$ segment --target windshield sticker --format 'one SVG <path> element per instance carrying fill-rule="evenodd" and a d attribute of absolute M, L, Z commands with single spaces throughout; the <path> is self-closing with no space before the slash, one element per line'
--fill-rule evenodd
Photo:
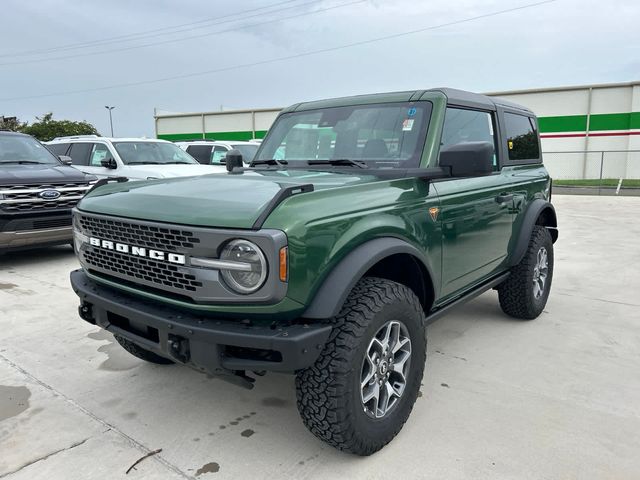
<path fill-rule="evenodd" d="M 408 110 L 407 115 L 410 117 L 415 115 L 417 111 L 415 107 L 410 107 Z"/>
<path fill-rule="evenodd" d="M 413 127 L 414 123 L 414 119 L 405 119 L 403 122 L 402 127 L 402 131 L 411 131 Z"/>

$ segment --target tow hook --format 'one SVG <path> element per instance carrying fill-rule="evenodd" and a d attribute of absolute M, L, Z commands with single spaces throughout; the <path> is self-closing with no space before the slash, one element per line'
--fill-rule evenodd
<path fill-rule="evenodd" d="M 93 305 L 84 301 L 78 308 L 78 312 L 80 317 L 84 320 L 94 325 L 96 324 L 95 318 L 94 318 L 92 309 Z"/>
<path fill-rule="evenodd" d="M 175 359 L 181 363 L 187 363 L 190 358 L 189 341 L 182 337 L 175 335 L 170 334 L 168 337 L 168 351 L 171 356 Z"/>

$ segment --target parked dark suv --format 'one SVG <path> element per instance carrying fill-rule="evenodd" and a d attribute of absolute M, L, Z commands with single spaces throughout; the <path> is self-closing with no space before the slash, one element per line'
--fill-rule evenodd
<path fill-rule="evenodd" d="M 12 132 L 0 131 L 0 255 L 8 250 L 28 248 L 68 243 L 72 243 L 71 210 L 82 197 L 91 187 L 96 178 L 67 165 L 31 136 Z"/>

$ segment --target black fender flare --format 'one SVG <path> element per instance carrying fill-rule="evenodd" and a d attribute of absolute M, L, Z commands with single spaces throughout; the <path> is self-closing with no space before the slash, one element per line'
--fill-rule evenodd
<path fill-rule="evenodd" d="M 385 237 L 371 240 L 362 244 L 347 254 L 332 270 L 326 277 L 302 317 L 312 319 L 325 319 L 333 317 L 338 314 L 348 295 L 356 284 L 368 270 L 381 260 L 395 254 L 405 253 L 414 256 L 422 265 L 430 277 L 430 289 L 434 289 L 433 274 L 424 256 L 417 248 L 403 240 L 393 237 Z M 435 291 L 432 292 L 433 298 L 435 298 Z"/>
<path fill-rule="evenodd" d="M 524 214 L 518 234 L 513 236 L 512 241 L 515 241 L 511 251 L 509 262 L 510 267 L 517 265 L 525 255 L 533 229 L 540 215 L 545 214 L 547 217 L 547 225 L 544 226 L 548 229 L 554 243 L 558 239 L 557 220 L 555 209 L 551 203 L 542 199 L 535 199 L 529 206 Z"/>

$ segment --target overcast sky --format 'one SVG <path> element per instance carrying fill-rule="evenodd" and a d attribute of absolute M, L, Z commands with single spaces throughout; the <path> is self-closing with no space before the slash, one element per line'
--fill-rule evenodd
<path fill-rule="evenodd" d="M 73 2 L 57 0 L 2 0 L 0 19 L 0 114 L 31 122 L 38 115 L 52 111 L 55 117 L 92 122 L 102 134 L 109 134 L 107 105 L 113 105 L 114 127 L 116 136 L 154 136 L 153 109 L 181 112 L 285 106 L 299 101 L 364 93 L 447 86 L 481 92 L 581 84 L 640 80 L 640 3 L 636 0 L 591 1 L 561 0 L 375 42 L 310 55 L 306 53 L 452 23 L 535 3 L 535 0 L 384 0 L 245 0 L 241 2 L 226 0 L 122 0 Z M 77 93 L 66 93 L 211 71 L 216 72 L 160 82 Z M 238 68 L 228 68 L 299 55 L 294 58 Z"/>

